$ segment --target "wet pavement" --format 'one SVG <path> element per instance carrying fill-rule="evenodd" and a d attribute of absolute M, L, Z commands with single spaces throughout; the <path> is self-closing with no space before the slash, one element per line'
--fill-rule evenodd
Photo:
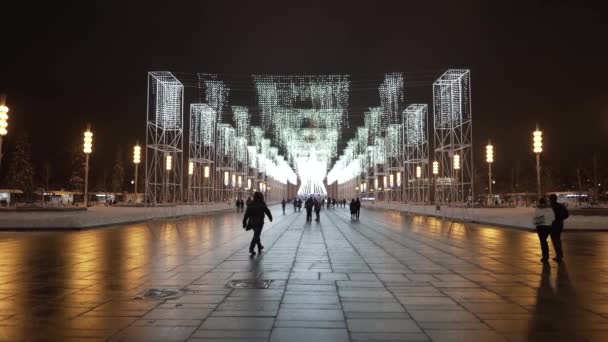
<path fill-rule="evenodd" d="M 241 230 L 241 214 L 225 213 L 182 220 L 129 225 L 79 232 L 21 233 L 0 233 L 0 340 L 115 341 L 293 341 L 608 341 L 608 233 L 564 233 L 565 262 L 542 265 L 535 233 L 486 226 L 444 222 L 439 219 L 363 209 L 360 222 L 351 222 L 346 208 L 323 210 L 320 222 L 305 223 L 305 214 L 289 212 L 284 216 L 274 207 L 275 222 L 266 225 L 262 238 L 265 248 L 262 254 L 250 259 L 247 248 L 252 233 Z M 178 289 L 170 299 L 154 299 L 143 295 L 147 289 Z M 267 288 L 255 288 L 256 280 L 272 280 Z M 230 280 L 242 288 L 228 288 Z"/>

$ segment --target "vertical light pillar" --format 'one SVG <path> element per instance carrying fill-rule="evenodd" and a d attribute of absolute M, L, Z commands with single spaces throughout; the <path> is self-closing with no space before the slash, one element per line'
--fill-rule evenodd
<path fill-rule="evenodd" d="M 542 151 L 542 131 L 540 131 L 537 124 L 536 130 L 533 133 L 533 151 L 536 155 L 536 162 L 537 184 L 537 202 L 541 197 L 541 183 L 540 174 L 541 170 L 540 161 L 540 154 Z"/>
<path fill-rule="evenodd" d="M 134 185 L 134 190 L 135 196 L 134 203 L 137 203 L 138 180 L 138 165 L 140 164 L 141 160 L 141 148 L 138 143 L 134 146 L 133 155 L 133 162 L 135 166 Z"/>
<path fill-rule="evenodd" d="M 84 200 L 85 208 L 88 208 L 89 199 L 88 198 L 88 183 L 89 161 L 89 156 L 92 151 L 92 138 L 93 134 L 88 127 L 84 134 L 84 142 L 83 151 L 85 154 L 85 175 L 84 196 Z"/>
<path fill-rule="evenodd" d="M 170 172 L 172 169 L 172 156 L 170 155 L 166 155 L 165 160 L 165 169 L 166 173 L 165 184 L 165 197 L 164 202 L 168 204 L 169 188 L 169 182 Z"/>
<path fill-rule="evenodd" d="M 0 99 L 0 162 L 1 164 L 2 156 L 2 145 L 3 137 L 8 133 L 7 129 L 8 125 L 8 120 L 9 116 L 8 115 L 9 109 L 5 104 L 5 98 L 3 95 Z"/>
<path fill-rule="evenodd" d="M 488 164 L 488 180 L 489 178 L 488 186 L 491 203 L 492 201 L 493 203 L 492 198 L 493 194 L 492 187 L 492 164 L 494 160 L 493 157 L 493 147 L 490 141 L 486 147 L 486 161 Z"/>
<path fill-rule="evenodd" d="M 192 198 L 194 197 L 192 191 L 192 180 L 194 173 L 194 163 L 193 161 L 189 161 L 188 168 L 188 202 L 191 203 L 192 203 L 194 199 Z"/>
<path fill-rule="evenodd" d="M 437 203 L 437 179 L 439 172 L 439 162 L 437 161 L 433 161 L 432 166 L 433 181 L 434 189 L 434 202 Z"/>

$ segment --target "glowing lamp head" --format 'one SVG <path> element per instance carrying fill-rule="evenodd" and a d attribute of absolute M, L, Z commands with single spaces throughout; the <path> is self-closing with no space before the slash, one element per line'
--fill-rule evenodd
<path fill-rule="evenodd" d="M 433 161 L 432 166 L 432 171 L 433 175 L 438 175 L 439 171 L 439 166 L 438 161 Z"/>
<path fill-rule="evenodd" d="M 421 178 L 422 174 L 422 170 L 421 166 L 416 166 L 416 178 Z"/>
<path fill-rule="evenodd" d="M 172 169 L 172 157 L 171 155 L 167 155 L 165 159 L 166 172 L 167 171 L 171 171 Z"/>
<path fill-rule="evenodd" d="M 204 168 L 204 178 L 209 178 L 210 169 L 208 165 L 207 164 Z"/>
<path fill-rule="evenodd" d="M 242 176 L 239 175 L 238 178 L 237 183 L 238 187 L 241 187 L 242 185 Z"/>
<path fill-rule="evenodd" d="M 537 128 L 533 133 L 533 152 L 536 153 L 541 153 L 542 151 L 542 131 L 541 131 Z"/>
<path fill-rule="evenodd" d="M 397 186 L 401 186 L 401 174 L 399 171 L 396 175 L 397 182 Z"/>
<path fill-rule="evenodd" d="M 194 173 L 194 162 L 190 161 L 188 167 L 188 173 L 189 175 L 193 175 Z"/>
<path fill-rule="evenodd" d="M 7 129 L 8 125 L 8 121 L 9 115 L 8 117 L 9 108 L 5 105 L 0 105 L 0 136 L 4 136 L 8 133 Z"/>
<path fill-rule="evenodd" d="M 453 169 L 455 170 L 459 170 L 461 165 L 460 164 L 460 156 L 457 154 L 456 153 L 453 157 Z"/>
<path fill-rule="evenodd" d="M 141 161 L 141 148 L 139 145 L 135 145 L 134 147 L 133 158 L 133 163 L 135 164 L 139 164 Z"/>
<path fill-rule="evenodd" d="M 493 146 L 490 144 L 489 143 L 486 147 L 486 162 L 489 163 L 493 163 Z"/>
<path fill-rule="evenodd" d="M 394 176 L 395 175 L 391 174 L 389 176 L 389 181 L 390 187 L 393 187 L 394 185 Z"/>
<path fill-rule="evenodd" d="M 87 130 L 84 134 L 84 146 L 83 150 L 85 154 L 89 154 L 92 153 L 92 138 L 93 134 L 92 133 L 90 130 Z"/>

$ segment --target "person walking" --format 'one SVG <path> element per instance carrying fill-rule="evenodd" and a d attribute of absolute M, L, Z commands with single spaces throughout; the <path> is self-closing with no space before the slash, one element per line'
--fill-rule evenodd
<path fill-rule="evenodd" d="M 569 216 L 568 211 L 565 206 L 557 201 L 557 197 L 555 194 L 551 194 L 549 198 L 550 202 L 551 209 L 553 210 L 554 216 L 550 232 L 551 239 L 556 255 L 553 259 L 557 262 L 561 262 L 563 258 L 563 253 L 561 241 L 561 234 L 564 228 L 564 222 Z"/>
<path fill-rule="evenodd" d="M 261 243 L 260 237 L 264 224 L 264 215 L 268 216 L 269 221 L 273 222 L 273 217 L 264 200 L 264 195 L 260 192 L 254 192 L 253 199 L 248 206 L 243 219 L 243 228 L 254 231 L 254 235 L 250 244 L 249 251 L 252 257 L 256 255 L 254 248 L 257 244 L 259 254 L 265 248 Z"/>
<path fill-rule="evenodd" d="M 249 196 L 245 204 L 248 206 L 249 206 L 252 201 L 252 198 L 250 197 Z"/>
<path fill-rule="evenodd" d="M 359 220 L 361 206 L 361 202 L 359 198 L 357 196 L 355 204 L 356 214 L 356 219 Z"/>
<path fill-rule="evenodd" d="M 236 198 L 235 203 L 237 213 L 240 212 L 240 203 L 239 198 Z"/>
<path fill-rule="evenodd" d="M 293 204 L 294 212 L 298 211 L 297 210 L 298 203 L 298 199 L 296 198 L 293 199 Z"/>
<path fill-rule="evenodd" d="M 356 216 L 356 206 L 355 199 L 351 199 L 351 201 L 349 205 L 350 212 L 351 216 L 351 220 L 354 220 Z"/>
<path fill-rule="evenodd" d="M 304 204 L 306 211 L 306 221 L 308 222 L 312 221 L 312 212 L 314 204 L 312 198 L 309 197 Z"/>
<path fill-rule="evenodd" d="M 542 257 L 540 262 L 547 262 L 549 255 L 549 250 L 548 246 L 547 239 L 551 232 L 552 228 L 552 224 L 554 220 L 554 216 L 553 209 L 549 206 L 548 206 L 545 198 L 540 198 L 537 206 L 534 213 L 533 222 L 536 227 L 536 231 L 539 238 L 541 249 Z M 552 236 L 552 241 L 555 245 L 555 243 Z"/>
<path fill-rule="evenodd" d="M 281 203 L 282 207 L 283 215 L 285 215 L 285 213 L 286 203 L 287 203 L 285 199 L 282 199 Z"/>
<path fill-rule="evenodd" d="M 315 199 L 314 204 L 314 208 L 316 216 L 316 217 L 315 221 L 318 222 L 320 221 L 320 213 L 322 205 L 322 202 Z"/>

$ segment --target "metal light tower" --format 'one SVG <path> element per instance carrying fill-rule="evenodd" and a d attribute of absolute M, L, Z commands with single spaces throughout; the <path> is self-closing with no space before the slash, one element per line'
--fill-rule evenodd
<path fill-rule="evenodd" d="M 85 155 L 85 175 L 84 196 L 84 200 L 85 208 L 88 208 L 89 199 L 88 198 L 88 183 L 89 161 L 89 156 L 92 151 L 92 137 L 93 135 L 89 126 L 84 133 L 84 142 L 83 151 Z"/>
<path fill-rule="evenodd" d="M 135 166 L 135 168 L 134 173 L 135 171 L 134 179 L 134 183 L 135 203 L 137 203 L 138 177 L 138 165 L 140 164 L 141 160 L 141 148 L 138 143 L 134 146 L 133 155 L 133 162 Z"/>
<path fill-rule="evenodd" d="M 493 147 L 489 141 L 486 147 L 486 161 L 488 164 L 488 173 L 489 181 L 488 186 L 490 197 L 491 199 L 493 194 L 492 189 L 492 164 L 494 160 L 493 157 L 494 152 L 493 151 Z"/>
<path fill-rule="evenodd" d="M 540 131 L 537 124 L 536 130 L 533 133 L 533 151 L 536 155 L 536 162 L 537 184 L 537 200 L 540 200 L 541 196 L 541 187 L 540 174 L 541 170 L 540 163 L 540 154 L 542 151 L 542 131 Z"/>
<path fill-rule="evenodd" d="M 3 137 L 8 133 L 7 129 L 8 123 L 8 115 L 9 109 L 5 104 L 5 96 L 3 95 L 0 99 L 0 161 L 1 163 L 2 155 L 2 145 Z"/>

